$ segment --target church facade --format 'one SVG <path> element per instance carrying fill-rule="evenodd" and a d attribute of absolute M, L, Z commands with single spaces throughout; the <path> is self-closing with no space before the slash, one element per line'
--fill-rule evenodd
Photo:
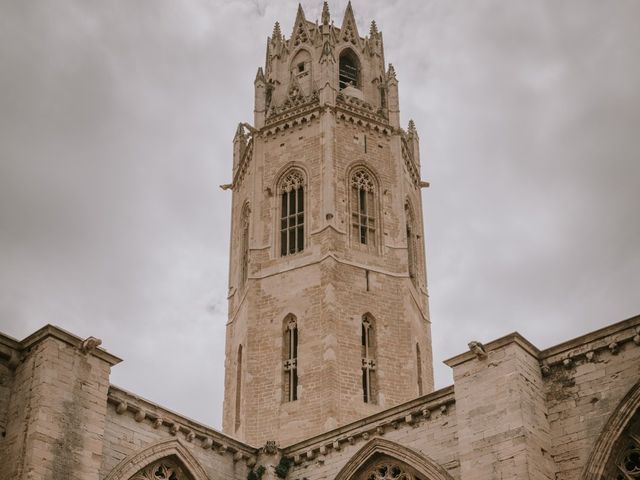
<path fill-rule="evenodd" d="M 400 123 L 398 81 L 393 66 L 385 61 L 382 34 L 373 21 L 367 36 L 360 35 L 350 3 L 339 26 L 333 23 L 326 2 L 319 21 L 309 21 L 299 6 L 291 36 L 286 39 L 277 23 L 267 43 L 266 61 L 255 76 L 254 122 L 239 124 L 234 139 L 232 182 L 221 187 L 232 191 L 230 263 L 222 433 L 111 384 L 110 369 L 122 360 L 102 348 L 98 338 L 83 339 L 49 324 L 21 341 L 0 334 L 0 478 L 51 480 L 329 480 L 631 480 L 640 478 L 640 315 L 541 351 L 516 332 L 484 344 L 471 340 L 468 350 L 444 362 L 453 370 L 454 385 L 434 391 L 421 189 L 429 185 L 422 180 L 418 133 L 412 121 L 405 130 Z"/>

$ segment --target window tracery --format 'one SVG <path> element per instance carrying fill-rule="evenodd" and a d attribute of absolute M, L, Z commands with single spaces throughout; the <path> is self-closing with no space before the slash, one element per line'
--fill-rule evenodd
<path fill-rule="evenodd" d="M 640 479 L 640 413 L 636 412 L 629 425 L 616 442 L 607 470 L 608 474 L 603 477 L 618 480 L 633 480 Z"/>
<path fill-rule="evenodd" d="M 370 173 L 363 169 L 358 169 L 351 175 L 351 206 L 352 228 L 352 236 L 355 242 L 375 248 L 376 232 L 375 187 L 375 183 Z"/>
<path fill-rule="evenodd" d="M 407 470 L 399 464 L 391 461 L 385 461 L 377 464 L 367 471 L 367 472 L 362 478 L 365 480 L 420 480 L 419 478 Z"/>
<path fill-rule="evenodd" d="M 131 478 L 131 480 L 187 480 L 187 477 L 182 470 L 182 469 L 172 462 L 165 459 L 146 467 Z"/>
<path fill-rule="evenodd" d="M 366 403 L 375 403 L 375 398 L 376 380 L 375 376 L 376 366 L 376 353 L 375 334 L 372 320 L 369 315 L 364 315 L 362 319 L 361 330 L 361 340 L 362 346 L 361 350 L 362 358 L 362 378 L 363 400 Z"/>
<path fill-rule="evenodd" d="M 284 400 L 289 402 L 297 400 L 297 389 L 298 381 L 297 368 L 298 346 L 298 331 L 296 318 L 293 316 L 289 316 L 285 324 L 284 353 L 283 371 L 285 376 L 284 389 Z"/>
<path fill-rule="evenodd" d="M 282 180 L 280 185 L 281 197 L 280 232 L 280 246 L 281 256 L 297 253 L 304 249 L 304 185 L 305 183 L 303 174 L 297 170 L 290 170 Z"/>
<path fill-rule="evenodd" d="M 248 203 L 244 205 L 242 212 L 242 235 L 241 268 L 241 285 L 245 284 L 248 278 L 249 249 L 249 214 L 250 212 Z"/>

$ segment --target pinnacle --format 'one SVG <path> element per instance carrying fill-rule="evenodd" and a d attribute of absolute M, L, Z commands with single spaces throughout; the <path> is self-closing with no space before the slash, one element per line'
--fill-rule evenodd
<path fill-rule="evenodd" d="M 378 34 L 379 33 L 378 30 L 375 20 L 372 20 L 370 28 L 370 36 L 373 36 Z"/>
<path fill-rule="evenodd" d="M 411 133 L 415 133 L 416 131 L 416 127 L 414 122 L 413 119 L 410 119 L 408 125 L 408 132 Z"/>
<path fill-rule="evenodd" d="M 330 16 L 328 2 L 324 1 L 326 2 L 323 2 L 322 17 L 322 24 L 325 25 L 329 25 L 330 21 Z"/>
<path fill-rule="evenodd" d="M 262 67 L 259 67 L 255 78 L 254 83 L 260 82 L 264 83 L 265 81 L 264 73 Z"/>
<path fill-rule="evenodd" d="M 390 63 L 388 67 L 388 71 L 387 74 L 388 78 L 396 78 L 396 73 L 394 68 L 392 64 Z"/>
<path fill-rule="evenodd" d="M 275 41 L 275 39 L 280 39 L 282 35 L 281 32 L 280 25 L 278 21 L 276 21 L 274 27 L 272 37 Z"/>

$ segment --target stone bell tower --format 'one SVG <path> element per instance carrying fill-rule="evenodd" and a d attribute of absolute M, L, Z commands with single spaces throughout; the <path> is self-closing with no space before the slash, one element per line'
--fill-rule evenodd
<path fill-rule="evenodd" d="M 229 318 L 227 323 L 223 431 L 256 446 L 272 439 L 284 446 L 433 391 L 433 374 L 422 215 L 419 140 L 413 121 L 406 130 L 400 127 L 398 83 L 393 66 L 385 64 L 382 35 L 372 21 L 368 36 L 360 36 L 350 3 L 339 26 L 334 24 L 325 2 L 320 21 L 308 21 L 299 5 L 291 36 L 286 40 L 277 22 L 267 45 L 265 67 L 256 71 L 254 124 L 240 123 L 233 141 L 233 180 L 229 187 L 233 194 L 229 279 Z"/>

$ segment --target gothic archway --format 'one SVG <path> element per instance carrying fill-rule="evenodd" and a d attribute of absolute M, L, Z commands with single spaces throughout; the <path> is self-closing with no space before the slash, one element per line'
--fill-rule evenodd
<path fill-rule="evenodd" d="M 582 472 L 580 478 L 586 480 L 619 479 L 640 479 L 640 381 L 631 388 L 611 415 L 597 441 Z"/>
<path fill-rule="evenodd" d="M 335 480 L 453 480 L 452 476 L 443 468 L 428 457 L 408 448 L 385 439 L 375 438 L 369 442 L 352 457 L 336 476 Z"/>
<path fill-rule="evenodd" d="M 176 439 L 170 439 L 153 444 L 138 452 L 124 459 L 106 476 L 104 480 L 210 480 L 205 471 L 183 443 Z"/>

